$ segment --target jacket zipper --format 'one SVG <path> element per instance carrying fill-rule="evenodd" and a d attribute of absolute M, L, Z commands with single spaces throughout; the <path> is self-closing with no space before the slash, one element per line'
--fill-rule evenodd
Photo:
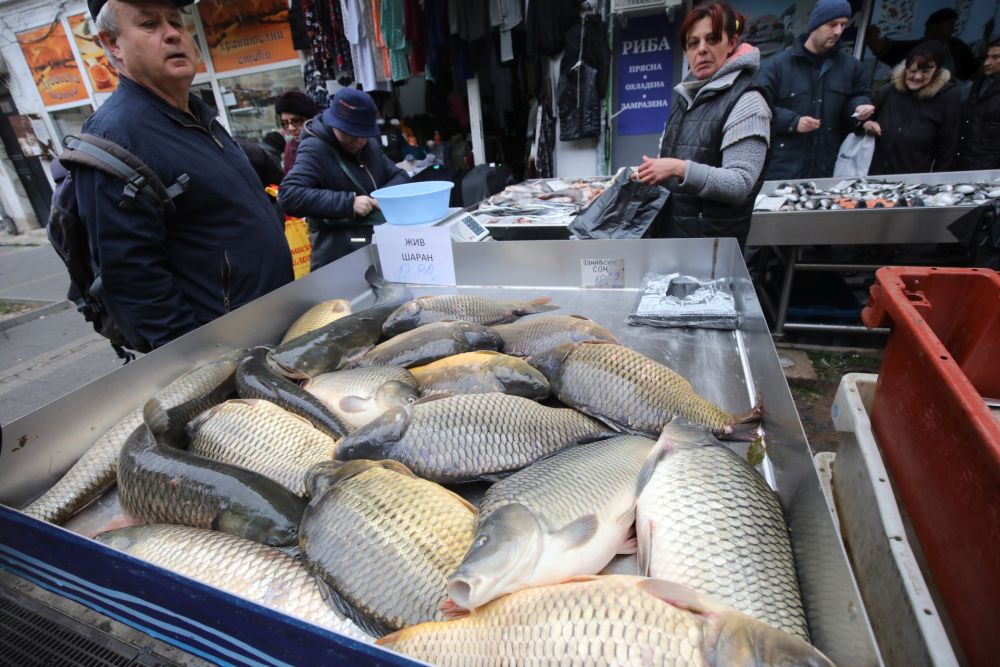
<path fill-rule="evenodd" d="M 379 188 L 372 174 L 369 170 L 364 164 L 364 163 L 359 160 L 359 164 L 363 170 L 364 170 L 371 180 L 373 184 L 373 191 Z"/>
<path fill-rule="evenodd" d="M 220 149 L 224 149 L 222 142 L 207 128 L 199 124 L 189 124 L 184 122 L 178 121 L 183 127 L 192 128 L 197 129 L 209 135 L 209 136 Z M 210 128 L 212 123 L 218 122 L 214 117 L 210 122 Z"/>
<path fill-rule="evenodd" d="M 223 263 L 221 269 L 222 289 L 224 313 L 228 313 L 230 310 L 230 290 L 231 268 L 228 256 L 228 252 L 224 250 L 223 259 Z"/>

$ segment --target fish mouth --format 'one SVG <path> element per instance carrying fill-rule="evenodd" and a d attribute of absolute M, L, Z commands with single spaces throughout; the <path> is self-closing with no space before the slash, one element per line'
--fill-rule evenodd
<path fill-rule="evenodd" d="M 474 584 L 477 588 L 481 581 L 475 577 L 455 577 L 447 584 L 446 591 L 448 598 L 452 600 L 456 605 L 462 608 L 472 610 L 477 606 L 471 604 L 473 597 L 472 593 Z"/>
<path fill-rule="evenodd" d="M 286 364 L 282 362 L 274 356 L 273 352 L 269 352 L 266 357 L 267 364 L 276 372 L 292 380 L 298 381 L 310 379 L 309 375 L 302 371 Z"/>

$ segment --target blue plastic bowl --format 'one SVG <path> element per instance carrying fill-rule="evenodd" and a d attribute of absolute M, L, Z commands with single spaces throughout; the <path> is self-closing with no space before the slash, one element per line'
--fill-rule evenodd
<path fill-rule="evenodd" d="M 398 185 L 379 189 L 371 193 L 378 203 L 388 223 L 396 225 L 414 225 L 432 222 L 447 216 L 450 192 L 454 185 L 452 182 L 436 181 L 428 181 Z"/>

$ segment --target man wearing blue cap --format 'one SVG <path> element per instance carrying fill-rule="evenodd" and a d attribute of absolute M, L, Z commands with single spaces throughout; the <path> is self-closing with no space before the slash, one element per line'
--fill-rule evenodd
<path fill-rule="evenodd" d="M 379 188 L 409 182 L 409 177 L 388 158 L 373 137 L 379 136 L 375 103 L 367 93 L 353 88 L 343 88 L 334 95 L 327 109 L 306 123 L 294 165 L 282 181 L 279 191 L 279 201 L 286 214 L 307 217 L 312 243 L 311 270 L 315 270 L 370 243 L 375 225 L 385 221 L 371 192 Z"/>
<path fill-rule="evenodd" d="M 840 144 L 858 120 L 866 120 L 875 109 L 870 103 L 869 87 L 860 62 L 851 55 L 836 47 L 853 12 L 848 0 L 818 0 L 810 16 L 807 35 L 800 36 L 792 48 L 764 60 L 757 74 L 757 83 L 774 106 L 772 126 L 772 153 L 765 178 L 769 180 L 783 180 L 832 177 Z"/>
<path fill-rule="evenodd" d="M 84 124 L 83 131 L 115 143 L 145 163 L 165 186 L 178 185 L 181 191 L 173 197 L 171 211 L 149 196 L 135 196 L 130 208 L 123 207 L 123 182 L 93 167 L 75 166 L 71 170 L 80 220 L 86 225 L 101 287 L 101 302 L 134 349 L 145 351 L 160 346 L 292 280 L 291 256 L 281 223 L 245 155 L 217 119 L 216 111 L 189 92 L 196 71 L 197 53 L 192 37 L 185 28 L 180 8 L 194 0 L 88 0 L 102 46 L 121 75 L 117 90 Z"/>

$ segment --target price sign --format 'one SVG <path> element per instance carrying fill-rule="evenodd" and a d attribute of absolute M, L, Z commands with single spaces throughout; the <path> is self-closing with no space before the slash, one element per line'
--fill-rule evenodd
<path fill-rule="evenodd" d="M 625 288 L 625 259 L 581 259 L 581 288 Z"/>
<path fill-rule="evenodd" d="M 383 276 L 391 282 L 397 282 L 440 285 L 456 285 L 452 243 L 449 229 L 445 227 L 411 227 L 383 224 L 375 228 L 375 238 Z"/>

